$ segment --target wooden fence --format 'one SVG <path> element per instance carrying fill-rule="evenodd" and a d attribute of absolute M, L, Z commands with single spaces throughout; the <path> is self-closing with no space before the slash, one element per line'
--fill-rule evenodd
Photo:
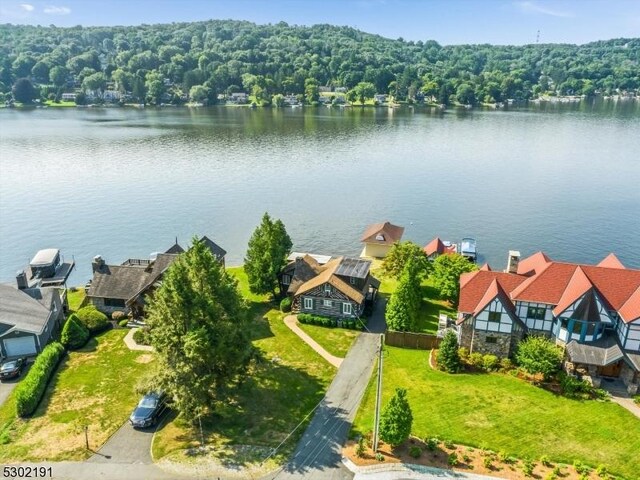
<path fill-rule="evenodd" d="M 406 348 L 425 350 L 429 350 L 438 347 L 441 339 L 432 334 L 414 333 L 408 332 L 390 331 L 388 330 L 385 334 L 385 344 L 391 346 Z"/>

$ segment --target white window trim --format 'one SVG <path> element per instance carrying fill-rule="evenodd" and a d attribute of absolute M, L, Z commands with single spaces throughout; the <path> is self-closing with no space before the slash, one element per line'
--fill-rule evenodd
<path fill-rule="evenodd" d="M 285 285 L 289 285 L 291 280 L 291 279 L 290 275 L 286 274 L 283 274 L 282 279 L 282 284 Z"/>
<path fill-rule="evenodd" d="M 350 277 L 350 283 L 351 285 L 355 285 L 356 284 L 356 280 L 355 277 Z"/>
<path fill-rule="evenodd" d="M 327 283 L 327 284 L 324 285 L 324 291 L 325 293 L 329 293 L 330 295 L 331 291 L 331 285 Z"/>
<path fill-rule="evenodd" d="M 303 300 L 303 307 L 305 310 L 309 310 L 313 309 L 313 299 L 310 297 L 304 297 Z"/>
<path fill-rule="evenodd" d="M 345 302 L 343 305 L 342 311 L 344 315 L 351 315 L 353 314 L 353 310 L 352 305 L 351 303 Z"/>
<path fill-rule="evenodd" d="M 323 305 L 326 307 L 332 307 L 333 305 L 333 304 L 332 300 L 326 300 L 326 299 L 323 301 Z"/>

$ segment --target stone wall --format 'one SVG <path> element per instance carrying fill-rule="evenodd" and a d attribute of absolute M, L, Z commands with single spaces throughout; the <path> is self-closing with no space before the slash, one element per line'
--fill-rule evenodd
<path fill-rule="evenodd" d="M 472 348 L 470 349 L 471 353 L 477 352 L 484 354 L 493 354 L 499 357 L 508 357 L 511 352 L 511 347 L 512 335 L 504 333 L 476 331 L 475 330 L 473 337 Z M 487 338 L 495 338 L 495 343 L 491 343 L 487 342 Z"/>
<path fill-rule="evenodd" d="M 460 326 L 461 331 L 460 342 L 460 347 L 464 347 L 471 351 L 472 346 L 473 330 L 473 319 L 470 317 L 463 322 Z"/>
<path fill-rule="evenodd" d="M 638 384 L 640 381 L 640 374 L 639 374 L 625 363 L 624 362 L 620 372 L 620 378 L 627 387 L 628 392 L 632 395 L 635 395 L 638 391 Z"/>

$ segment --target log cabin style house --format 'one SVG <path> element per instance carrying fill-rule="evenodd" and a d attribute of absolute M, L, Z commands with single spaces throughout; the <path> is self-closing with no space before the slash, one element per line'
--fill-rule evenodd
<path fill-rule="evenodd" d="M 372 304 L 376 299 L 380 282 L 370 274 L 371 261 L 346 257 L 339 257 L 333 258 L 301 254 L 289 262 L 283 269 L 279 276 L 280 290 L 292 298 L 292 313 L 307 313 L 324 316 L 340 318 L 354 318 L 362 316 L 367 305 Z"/>
<path fill-rule="evenodd" d="M 462 275 L 460 279 L 460 295 L 457 324 L 460 345 L 467 348 L 472 352 L 489 353 L 502 357 L 513 356 L 518 342 L 527 334 L 548 336 L 565 349 L 564 369 L 569 373 L 579 375 L 591 381 L 594 386 L 599 386 L 602 377 L 620 378 L 631 394 L 636 394 L 640 381 L 640 270 L 625 268 L 613 253 L 596 266 L 552 261 L 545 253 L 539 252 L 521 261 L 518 252 L 510 252 L 507 272 L 493 272 L 487 264 L 479 270 Z"/>

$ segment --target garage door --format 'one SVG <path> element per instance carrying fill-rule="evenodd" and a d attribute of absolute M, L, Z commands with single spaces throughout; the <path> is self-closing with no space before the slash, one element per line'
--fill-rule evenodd
<path fill-rule="evenodd" d="M 26 337 L 21 337 L 3 340 L 4 345 L 6 353 L 8 357 L 30 355 L 35 355 L 36 351 L 35 336 L 24 336 Z"/>

